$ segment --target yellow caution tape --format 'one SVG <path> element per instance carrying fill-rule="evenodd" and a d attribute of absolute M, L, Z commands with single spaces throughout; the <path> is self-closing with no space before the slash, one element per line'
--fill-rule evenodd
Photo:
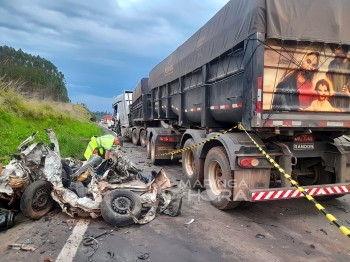
<path fill-rule="evenodd" d="M 241 124 L 239 124 L 238 127 L 239 129 L 244 131 L 255 145 L 269 161 L 272 165 L 278 169 L 280 173 L 284 175 L 284 177 L 288 179 L 294 187 L 295 187 L 310 201 L 314 203 L 316 208 L 322 212 L 330 222 L 337 226 L 342 233 L 350 238 L 350 230 L 344 226 L 320 204 L 310 195 L 294 180 L 292 179 L 290 175 L 286 173 L 284 169 L 279 166 L 255 141 L 249 134 Z"/>

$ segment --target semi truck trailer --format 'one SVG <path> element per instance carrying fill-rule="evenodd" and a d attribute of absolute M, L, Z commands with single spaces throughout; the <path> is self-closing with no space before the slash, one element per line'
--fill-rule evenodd
<path fill-rule="evenodd" d="M 349 54 L 350 32 L 347 27 L 350 23 L 350 2 L 346 0 L 325 1 L 307 0 L 282 1 L 277 0 L 231 0 L 200 29 L 149 72 L 146 95 L 147 101 L 137 105 L 149 109 L 148 123 L 158 123 L 146 128 L 147 153 L 155 165 L 171 159 L 181 159 L 183 171 L 187 179 L 186 184 L 192 187 L 205 187 L 211 203 L 219 209 L 231 209 L 252 202 L 303 197 L 302 193 L 292 187 L 290 182 L 277 169 L 282 168 L 312 196 L 337 197 L 350 192 L 350 83 L 350 58 Z M 278 167 L 272 166 L 255 143 L 278 163 Z M 223 132 L 241 124 L 250 135 L 254 142 L 241 130 L 236 128 L 227 133 Z M 175 155 L 169 154 L 175 150 L 188 147 L 192 148 Z M 218 135 L 217 139 L 207 140 Z"/>

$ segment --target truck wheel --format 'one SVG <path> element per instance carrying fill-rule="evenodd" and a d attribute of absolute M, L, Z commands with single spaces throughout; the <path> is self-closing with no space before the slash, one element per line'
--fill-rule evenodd
<path fill-rule="evenodd" d="M 35 181 L 28 186 L 25 190 L 21 198 L 20 204 L 20 208 L 24 216 L 28 218 L 36 220 L 39 219 L 48 213 L 52 209 L 54 202 L 51 196 L 52 186 L 49 182 L 45 181 Z"/>
<path fill-rule="evenodd" d="M 196 151 L 196 149 L 193 149 L 185 151 L 182 154 L 182 169 L 184 174 L 189 181 L 191 186 L 191 188 L 201 188 L 202 182 L 203 184 L 204 174 L 204 160 L 200 158 Z M 193 140 L 194 139 L 187 139 L 184 145 L 184 149 L 186 147 L 192 146 L 195 144 Z"/>
<path fill-rule="evenodd" d="M 140 143 L 142 147 L 146 147 L 147 145 L 147 137 L 146 130 L 142 130 L 140 133 Z"/>
<path fill-rule="evenodd" d="M 164 163 L 164 160 L 162 159 L 155 159 L 155 143 L 152 139 L 151 144 L 151 161 L 153 165 L 160 165 Z"/>
<path fill-rule="evenodd" d="M 138 137 L 137 136 L 137 129 L 133 129 L 132 134 L 132 143 L 135 145 L 139 145 L 139 141 L 140 142 Z"/>
<path fill-rule="evenodd" d="M 315 165 L 310 167 L 309 168 L 310 173 L 314 173 L 312 175 L 304 176 L 298 176 L 297 178 L 297 182 L 302 186 L 320 185 L 323 184 L 332 184 L 336 181 L 332 178 L 332 173 L 330 172 L 325 171 L 324 168 L 321 163 L 319 163 Z"/>
<path fill-rule="evenodd" d="M 236 208 L 240 203 L 240 201 L 232 201 L 232 186 L 234 185 L 230 166 L 224 147 L 215 147 L 210 149 L 206 157 L 204 167 L 204 176 L 207 195 L 212 205 L 213 205 L 219 209 L 223 210 Z"/>
<path fill-rule="evenodd" d="M 137 219 L 140 217 L 142 207 L 141 205 L 141 201 L 140 197 L 131 191 L 123 189 L 116 189 L 118 190 L 109 191 L 105 196 L 101 204 L 101 214 L 104 219 L 110 224 L 114 226 L 126 226 L 134 223 L 133 218 L 128 214 L 127 210 L 129 209 Z"/>
<path fill-rule="evenodd" d="M 333 184 L 335 183 L 335 179 L 332 173 L 324 170 L 324 168 L 321 163 L 318 163 L 318 164 L 311 167 L 310 168 L 313 172 L 315 174 L 308 176 L 301 176 L 297 177 L 297 182 L 302 186 L 320 185 L 325 184 Z M 336 195 L 332 195 L 315 196 L 313 197 L 317 200 L 328 200 L 338 198 L 344 196 L 343 194 L 338 194 Z"/>

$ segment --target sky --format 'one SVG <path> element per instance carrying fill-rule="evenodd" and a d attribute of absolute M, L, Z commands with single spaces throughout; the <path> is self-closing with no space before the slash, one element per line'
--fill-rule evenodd
<path fill-rule="evenodd" d="M 141 79 L 148 76 L 149 71 L 169 55 L 201 27 L 218 11 L 226 4 L 229 0 L 55 0 L 0 0 L 0 45 L 6 45 L 33 55 L 38 55 L 52 62 L 64 74 L 69 97 L 73 103 L 84 103 L 90 111 L 113 111 L 111 106 L 113 97 L 119 94 L 124 90 L 133 90 Z"/>

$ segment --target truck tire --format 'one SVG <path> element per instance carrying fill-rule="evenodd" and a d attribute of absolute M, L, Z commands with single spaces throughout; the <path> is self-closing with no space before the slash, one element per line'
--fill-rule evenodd
<path fill-rule="evenodd" d="M 332 173 L 324 170 L 324 168 L 321 163 L 319 163 L 311 167 L 314 172 L 314 176 L 302 176 L 297 178 L 297 182 L 302 186 L 320 185 L 325 184 L 333 184 L 335 183 L 335 179 Z M 329 200 L 337 198 L 344 196 L 344 194 L 338 194 L 334 195 L 328 195 L 315 196 L 313 197 L 317 200 Z"/>
<path fill-rule="evenodd" d="M 48 213 L 52 208 L 54 204 L 54 201 L 51 196 L 52 186 L 49 182 L 45 181 L 35 181 L 28 186 L 25 190 L 21 198 L 20 203 L 20 208 L 24 216 L 31 219 L 35 220 L 39 219 Z"/>
<path fill-rule="evenodd" d="M 193 148 L 193 149 L 185 151 L 182 154 L 182 169 L 184 174 L 190 183 L 192 189 L 193 188 L 202 188 L 204 177 L 204 160 L 199 157 L 195 148 Z M 184 148 L 187 147 L 192 146 L 195 144 L 193 139 L 187 139 L 184 144 Z"/>
<path fill-rule="evenodd" d="M 152 145 L 150 145 L 151 155 L 151 161 L 153 165 L 160 165 L 164 163 L 164 160 L 162 159 L 156 159 L 155 154 L 155 142 L 152 140 L 150 144 Z"/>
<path fill-rule="evenodd" d="M 146 147 L 147 145 L 147 137 L 146 130 L 141 130 L 140 135 L 140 143 L 142 147 Z"/>
<path fill-rule="evenodd" d="M 224 210 L 236 208 L 240 203 L 240 201 L 232 201 L 232 186 L 234 185 L 233 180 L 232 173 L 228 159 L 224 147 L 214 147 L 210 149 L 206 157 L 204 167 L 204 176 L 207 195 L 212 205 L 216 207 L 221 210 Z"/>
<path fill-rule="evenodd" d="M 101 204 L 101 214 L 105 221 L 114 226 L 126 226 L 134 223 L 133 219 L 127 212 L 128 208 L 133 214 L 136 218 L 139 218 L 141 214 L 141 209 L 142 209 L 140 197 L 131 191 L 123 189 L 115 189 L 117 190 L 109 191 L 105 196 Z"/>
<path fill-rule="evenodd" d="M 139 145 L 140 140 L 139 139 L 137 136 L 137 129 L 133 129 L 132 132 L 132 143 L 135 145 Z"/>

